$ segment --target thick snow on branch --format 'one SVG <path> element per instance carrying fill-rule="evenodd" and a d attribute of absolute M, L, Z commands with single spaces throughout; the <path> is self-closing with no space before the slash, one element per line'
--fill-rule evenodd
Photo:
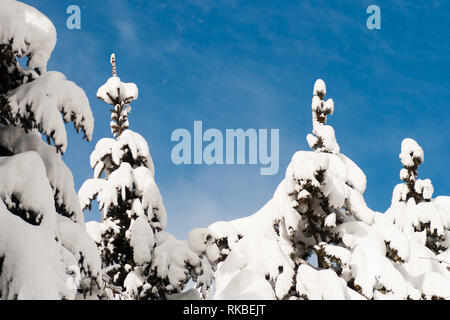
<path fill-rule="evenodd" d="M 195 252 L 199 256 L 205 255 L 209 262 L 213 265 L 220 257 L 220 251 L 215 243 L 215 239 L 212 235 L 208 229 L 202 228 L 198 228 L 191 231 L 188 236 L 188 244 L 191 250 Z"/>
<path fill-rule="evenodd" d="M 430 179 L 424 179 L 426 180 L 419 179 L 415 182 L 414 187 L 414 191 L 419 194 L 421 194 L 424 199 L 429 201 L 432 197 L 434 190 L 434 188 L 432 184 Z"/>
<path fill-rule="evenodd" d="M 9 111 L 14 118 L 20 119 L 20 124 L 28 129 L 36 128 L 48 137 L 53 139 L 56 147 L 64 153 L 67 146 L 67 135 L 65 129 L 64 122 L 73 122 L 77 132 L 81 129 L 84 133 L 87 140 L 91 140 L 94 125 L 94 121 L 87 97 L 82 89 L 72 82 L 67 80 L 64 75 L 58 72 L 48 72 L 31 82 L 22 85 L 7 95 Z M 64 114 L 61 120 L 60 113 Z"/>
<path fill-rule="evenodd" d="M 186 267 L 186 263 L 194 267 L 197 267 L 201 265 L 201 261 L 198 256 L 194 252 L 190 250 L 186 241 L 183 241 L 169 238 L 163 242 L 158 244 L 154 250 L 152 266 L 159 278 L 165 279 L 169 280 L 165 290 L 170 291 L 182 287 L 182 284 L 186 283 L 189 275 Z"/>
<path fill-rule="evenodd" d="M 289 292 L 295 272 L 293 263 L 289 258 L 289 254 L 292 252 L 288 245 L 279 238 L 273 226 L 276 219 L 275 202 L 271 201 L 257 213 L 249 217 L 225 223 L 221 221 L 210 226 L 211 233 L 218 239 L 225 239 L 229 241 L 228 246 L 231 251 L 224 261 L 216 274 L 215 285 L 215 299 L 265 299 L 282 298 Z M 228 254 L 226 250 L 221 253 Z M 242 281 L 242 285 L 238 284 Z"/>
<path fill-rule="evenodd" d="M 13 50 L 18 57 L 29 56 L 28 67 L 32 69 L 38 68 L 41 73 L 46 72 L 47 63 L 56 44 L 56 31 L 54 26 L 48 18 L 36 9 L 26 4 L 13 0 L 2 0 L 0 3 L 0 44 L 10 44 Z"/>
<path fill-rule="evenodd" d="M 107 103 L 113 106 L 122 102 L 125 104 L 129 104 L 132 100 L 136 100 L 138 97 L 138 89 L 135 83 L 127 83 L 121 82 L 120 77 L 110 77 L 104 85 L 99 88 L 97 93 L 97 97 Z"/>
<path fill-rule="evenodd" d="M 85 233 L 84 224 L 77 224 L 67 218 L 57 214 L 55 207 L 54 195 L 48 180 L 46 168 L 38 153 L 30 151 L 7 157 L 0 157 L 0 224 L 0 259 L 2 263 L 0 267 L 0 291 L 2 299 L 58 299 L 62 298 L 71 299 L 75 297 L 76 292 L 75 287 L 67 286 L 68 276 L 66 272 L 69 268 L 78 270 L 78 263 L 85 275 L 95 278 L 99 275 L 100 265 L 99 257 L 94 241 Z"/>
<path fill-rule="evenodd" d="M 426 202 L 421 202 L 417 204 L 413 201 L 403 202 L 393 202 L 391 206 L 386 212 L 386 217 L 403 233 L 414 238 L 422 245 L 427 247 L 437 255 L 440 254 L 444 255 L 449 252 L 450 244 L 450 197 L 441 196 Z"/>
<path fill-rule="evenodd" d="M 60 299 L 68 290 L 64 281 L 65 273 L 59 254 L 60 249 L 58 245 L 54 240 L 56 234 L 47 228 L 43 229 L 29 224 L 10 212 L 8 210 L 2 201 L 0 201 L 0 256 L 3 260 L 0 276 L 0 285 L 1 299 Z"/>
<path fill-rule="evenodd" d="M 430 202 L 424 202 L 417 204 L 410 202 L 406 203 L 402 202 L 397 203 L 391 206 L 386 213 L 397 227 L 404 233 L 413 233 L 420 230 L 422 226 L 428 225 L 430 232 L 435 233 L 439 236 L 443 236 L 446 229 L 450 229 L 450 217 L 447 212 L 443 210 L 439 205 L 439 200 L 434 199 Z M 437 197 L 442 199 L 447 197 Z"/>
<path fill-rule="evenodd" d="M 296 282 L 297 280 L 296 289 L 301 294 L 311 300 L 364 300 L 364 297 L 353 290 L 347 287 L 347 284 L 344 279 L 340 278 L 333 270 L 317 270 L 307 264 L 303 264 L 298 267 Z"/>
<path fill-rule="evenodd" d="M 19 127 L 8 126 L 0 127 L 0 146 L 6 149 L 13 154 L 19 154 L 30 151 L 34 151 L 38 153 L 45 166 L 48 180 L 53 190 L 55 200 L 58 212 L 70 218 L 74 221 L 82 224 L 84 219 L 77 194 L 74 188 L 74 183 L 72 173 L 62 160 L 61 156 L 56 153 L 55 147 L 49 145 L 43 142 L 39 134 L 33 132 L 25 133 L 23 129 Z"/>
<path fill-rule="evenodd" d="M 143 216 L 139 216 L 132 224 L 130 230 L 130 243 L 133 249 L 134 261 L 138 264 L 143 264 L 151 262 L 151 251 L 155 244 L 154 233 L 147 220 Z"/>
<path fill-rule="evenodd" d="M 57 225 L 59 238 L 63 247 L 64 247 L 74 255 L 76 261 L 82 261 L 82 267 L 86 274 L 91 274 L 101 284 L 101 263 L 96 244 L 90 236 L 85 231 L 85 227 L 74 223 L 69 219 L 58 214 L 58 220 Z"/>
<path fill-rule="evenodd" d="M 143 297 L 149 294 L 160 294 L 164 292 L 166 298 L 171 299 L 181 298 L 185 294 L 182 294 L 182 290 L 191 277 L 196 282 L 195 287 L 199 289 L 205 298 L 213 279 L 213 272 L 208 261 L 203 255 L 193 251 L 189 246 L 188 242 L 175 239 L 171 234 L 161 231 L 154 234 L 146 221 L 140 217 L 133 224 L 131 228 L 131 243 L 133 247 L 135 261 L 138 265 L 133 270 L 128 273 L 124 282 L 124 286 L 128 295 L 136 297 Z M 150 277 L 154 282 L 148 281 L 149 275 L 144 271 L 148 266 L 150 269 Z M 195 296 L 199 298 L 198 292 Z"/>
<path fill-rule="evenodd" d="M 412 167 L 417 163 L 419 164 L 424 162 L 424 154 L 423 149 L 419 146 L 415 140 L 408 138 L 407 138 L 402 141 L 401 148 L 401 152 L 399 156 L 403 165 L 406 167 Z"/>
<path fill-rule="evenodd" d="M 137 133 L 128 129 L 123 132 L 117 139 L 107 138 L 103 138 L 98 141 L 96 145 L 95 150 L 91 153 L 90 160 L 91 167 L 94 169 L 94 178 L 99 178 L 104 171 L 105 171 L 107 177 L 113 171 L 118 168 L 121 163 L 125 160 L 133 160 L 133 169 L 142 165 L 148 168 L 153 174 L 155 173 L 153 161 L 150 154 L 148 145 L 145 139 Z"/>
<path fill-rule="evenodd" d="M 363 194 L 366 188 L 366 177 L 364 173 L 351 159 L 341 153 L 337 155 L 344 164 L 346 169 L 347 174 L 345 180 L 346 184 L 353 188 L 361 194 Z"/>
<path fill-rule="evenodd" d="M 339 153 L 339 146 L 336 141 L 335 133 L 333 127 L 326 125 L 317 125 L 313 130 L 314 135 L 310 134 L 307 135 L 307 141 L 310 147 L 320 152 L 326 152 L 335 153 L 335 154 Z"/>
<path fill-rule="evenodd" d="M 313 95 L 315 96 L 325 96 L 326 94 L 326 87 L 325 83 L 322 79 L 318 79 L 318 81 L 317 79 L 314 85 L 313 91 Z"/>
<path fill-rule="evenodd" d="M 376 228 L 372 228 L 368 225 L 361 222 L 354 221 L 345 223 L 338 227 L 337 229 L 347 248 L 351 249 L 352 255 L 350 263 L 352 275 L 355 285 L 359 287 L 360 292 L 367 298 L 382 298 L 386 294 L 396 299 L 406 299 L 408 295 L 407 286 L 405 281 L 400 273 L 386 256 L 386 248 L 383 235 L 378 232 Z"/>
<path fill-rule="evenodd" d="M 0 157 L 0 197 L 11 211 L 15 211 L 21 218 L 30 223 L 36 225 L 44 225 L 50 228 L 54 227 L 56 223 L 56 218 L 53 193 L 47 179 L 46 170 L 42 160 L 36 152 L 31 151 L 8 157 Z"/>
<path fill-rule="evenodd" d="M 158 188 L 154 180 L 152 172 L 145 167 L 141 167 L 133 169 L 128 162 L 123 162 L 119 168 L 111 173 L 108 179 L 90 179 L 84 182 L 78 194 L 82 208 L 85 209 L 89 207 L 91 200 L 98 196 L 99 207 L 103 212 L 104 218 L 111 206 L 118 206 L 120 201 L 125 201 L 127 197 L 127 192 L 135 192 L 140 199 L 138 207 L 133 206 L 130 211 L 129 215 L 135 214 L 140 215 L 140 212 L 145 213 L 148 221 L 155 228 L 160 229 L 164 229 L 167 221 L 165 208 Z"/>

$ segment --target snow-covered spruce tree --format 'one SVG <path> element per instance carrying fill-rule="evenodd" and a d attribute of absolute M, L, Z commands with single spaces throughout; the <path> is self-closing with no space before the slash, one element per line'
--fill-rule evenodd
<path fill-rule="evenodd" d="M 333 128 L 326 124 L 327 116 L 334 112 L 334 102 L 330 99 L 325 101 L 326 89 L 325 83 L 319 79 L 314 85 L 312 105 L 313 133 L 307 136 L 307 140 L 313 151 L 299 151 L 295 153 L 286 171 L 285 177 L 276 190 L 272 199 L 261 209 L 251 216 L 228 222 L 217 222 L 209 227 L 221 250 L 221 262 L 215 275 L 215 299 L 397 299 L 450 298 L 450 272 L 423 243 L 400 232 L 385 215 L 371 210 L 366 205 L 363 196 L 366 186 L 366 176 L 356 164 L 340 152 Z M 317 257 L 317 265 L 309 262 L 311 256 Z"/>
<path fill-rule="evenodd" d="M 97 198 L 101 212 L 101 223 L 93 222 L 88 223 L 88 230 L 99 246 L 103 265 L 108 271 L 111 283 L 102 298 L 161 299 L 182 298 L 185 285 L 191 279 L 196 282 L 195 286 L 198 290 L 193 289 L 187 293 L 190 298 L 201 295 L 206 297 L 213 279 L 213 268 L 219 256 L 219 251 L 207 229 L 194 229 L 189 235 L 188 241 L 176 240 L 174 236 L 164 231 L 167 221 L 166 211 L 158 188 L 154 179 L 155 170 L 146 140 L 139 134 L 129 129 L 128 116 L 131 110 L 130 103 L 138 98 L 138 90 L 136 84 L 122 82 L 116 73 L 115 58 L 114 53 L 110 58 L 113 66 L 113 76 L 98 90 L 97 97 L 113 107 L 110 126 L 114 138 L 104 138 L 99 140 L 90 158 L 91 166 L 94 170 L 94 178 L 86 181 L 78 192 L 82 208 L 91 208 L 91 201 Z"/>
<path fill-rule="evenodd" d="M 434 199 L 432 197 L 434 189 L 430 179 L 422 180 L 418 178 L 418 166 L 424 162 L 424 154 L 423 150 L 414 139 L 407 138 L 402 141 L 401 148 L 401 152 L 399 156 L 404 167 L 400 172 L 400 178 L 404 183 L 399 184 L 394 188 L 391 206 L 386 213 L 386 214 L 401 231 L 407 234 L 415 234 L 418 240 L 438 255 L 438 259 L 448 262 L 450 268 L 450 256 L 448 248 L 450 247 L 450 197 L 446 196 L 440 196 Z"/>
<path fill-rule="evenodd" d="M 35 8 L 14 0 L 1 0 L 0 5 L 0 299 L 72 299 L 76 297 L 78 290 L 101 286 L 101 263 L 95 244 L 85 231 L 84 219 L 74 187 L 72 174 L 61 158 L 67 147 L 67 140 L 64 122 L 73 122 L 76 130 L 82 130 L 87 141 L 91 139 L 94 122 L 87 97 L 81 88 L 69 81 L 59 72 L 47 72 L 47 64 L 56 43 L 56 30 L 50 20 Z M 18 57 L 28 57 L 27 68 L 19 66 Z M 48 144 L 41 140 L 42 135 L 47 138 Z"/>

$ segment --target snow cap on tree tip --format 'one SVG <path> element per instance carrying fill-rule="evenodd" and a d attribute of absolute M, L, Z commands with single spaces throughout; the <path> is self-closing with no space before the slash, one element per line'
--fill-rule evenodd
<path fill-rule="evenodd" d="M 418 143 L 414 140 L 410 138 L 406 138 L 402 141 L 401 146 L 401 152 L 399 156 L 403 165 L 406 167 L 412 167 L 416 164 L 414 164 L 414 160 L 416 160 L 419 164 L 423 163 L 424 159 L 424 154 L 423 150 Z"/>
<path fill-rule="evenodd" d="M 322 96 L 322 99 L 326 94 L 326 87 L 325 82 L 321 79 L 317 79 L 314 85 L 313 94 L 315 96 Z"/>
<path fill-rule="evenodd" d="M 121 82 L 120 77 L 114 76 L 108 79 L 106 83 L 99 88 L 97 92 L 97 98 L 98 98 L 111 105 L 115 105 L 118 103 L 123 102 L 126 104 L 130 103 L 132 100 L 136 100 L 138 97 L 138 89 L 135 83 L 127 83 Z"/>
<path fill-rule="evenodd" d="M 138 89 L 135 83 L 127 83 L 121 82 L 119 77 L 117 77 L 116 62 L 116 58 L 113 52 L 110 57 L 110 62 L 112 66 L 112 77 L 109 78 L 106 83 L 99 88 L 97 92 L 97 97 L 105 102 L 114 106 L 117 104 L 129 104 L 132 100 L 136 100 L 138 97 Z"/>
<path fill-rule="evenodd" d="M 96 97 L 115 107 L 109 110 L 112 112 L 110 125 L 111 131 L 115 138 L 118 138 L 125 131 L 129 128 L 128 116 L 131 110 L 130 104 L 132 100 L 136 100 L 138 97 L 138 89 L 135 83 L 127 83 L 121 82 L 119 77 L 117 77 L 115 61 L 116 63 L 115 55 L 111 54 L 110 61 L 112 65 L 112 77 L 109 78 L 106 83 L 99 88 Z"/>
<path fill-rule="evenodd" d="M 14 53 L 19 57 L 29 56 L 28 67 L 31 69 L 39 69 L 42 73 L 46 72 L 47 63 L 56 44 L 56 30 L 52 22 L 42 13 L 33 7 L 18 1 L 8 0 L 0 0 L 0 44 L 10 44 Z"/>

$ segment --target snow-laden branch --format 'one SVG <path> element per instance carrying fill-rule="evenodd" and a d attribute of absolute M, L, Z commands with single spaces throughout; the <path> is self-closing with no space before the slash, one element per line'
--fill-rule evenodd
<path fill-rule="evenodd" d="M 83 130 L 86 140 L 91 140 L 94 125 L 94 121 L 88 100 L 83 90 L 72 82 L 67 80 L 64 75 L 58 72 L 48 72 L 31 82 L 24 84 L 7 94 L 7 105 L 11 117 L 17 119 L 14 124 L 21 125 L 27 129 L 31 129 L 35 128 L 53 140 L 57 149 L 64 153 L 67 146 L 67 134 L 65 130 L 64 122 L 73 122 L 76 130 Z"/>
<path fill-rule="evenodd" d="M 28 5 L 18 1 L 12 0 L 2 0 L 0 3 L 0 44 L 10 44 L 13 52 L 19 57 L 29 56 L 28 67 L 32 69 L 37 69 L 42 73 L 46 72 L 47 64 L 56 43 L 56 31 L 54 26 L 48 18 L 36 9 Z"/>
<path fill-rule="evenodd" d="M 57 153 L 55 147 L 49 145 L 43 142 L 39 135 L 34 132 L 26 133 L 21 127 L 8 126 L 0 127 L 0 146 L 6 149 L 12 154 L 19 154 L 30 151 L 36 152 L 44 163 L 48 180 L 53 190 L 57 211 L 65 216 L 69 217 L 76 222 L 83 224 L 84 220 L 76 191 L 75 191 L 72 173 L 62 160 L 61 156 Z"/>

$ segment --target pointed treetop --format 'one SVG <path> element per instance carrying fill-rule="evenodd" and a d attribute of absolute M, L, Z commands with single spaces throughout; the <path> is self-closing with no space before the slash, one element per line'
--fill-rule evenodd
<path fill-rule="evenodd" d="M 112 76 L 115 77 L 117 76 L 116 67 L 116 62 L 115 55 L 116 54 L 112 53 L 110 58 L 110 62 L 112 66 Z"/>
<path fill-rule="evenodd" d="M 399 156 L 403 165 L 407 168 L 411 168 L 416 167 L 424 161 L 424 154 L 423 150 L 417 142 L 413 139 L 409 138 L 405 138 L 401 144 L 401 152 Z"/>
<path fill-rule="evenodd" d="M 106 83 L 99 88 L 97 92 L 97 97 L 110 105 L 114 106 L 114 109 L 110 109 L 112 113 L 110 126 L 113 134 L 117 139 L 125 130 L 129 128 L 128 116 L 131 109 L 130 103 L 138 98 L 138 89 L 135 83 L 125 83 L 121 81 L 119 77 L 117 77 L 115 53 L 113 53 L 110 58 L 110 62 L 112 66 L 112 77 L 109 78 Z"/>
<path fill-rule="evenodd" d="M 321 79 L 317 79 L 314 85 L 313 94 L 315 96 L 319 96 L 322 100 L 326 93 L 326 87 L 325 82 Z"/>
<path fill-rule="evenodd" d="M 434 190 L 433 186 L 430 179 L 418 179 L 418 166 L 424 162 L 424 152 L 420 145 L 413 139 L 409 138 L 405 138 L 401 144 L 401 152 L 399 156 L 404 168 L 400 170 L 400 179 L 406 183 L 404 184 L 400 184 L 395 187 L 393 194 L 392 202 L 407 202 L 411 199 L 414 199 L 415 203 L 426 202 L 431 200 Z"/>
<path fill-rule="evenodd" d="M 318 79 L 314 84 L 313 93 L 313 98 L 311 103 L 313 123 L 313 134 L 307 134 L 307 142 L 312 149 L 318 152 L 327 152 L 336 154 L 340 152 L 340 148 L 336 141 L 335 134 L 333 127 L 326 125 L 327 116 L 334 113 L 334 101 L 330 98 L 325 101 L 324 98 L 326 94 L 326 84 L 322 79 Z"/>

